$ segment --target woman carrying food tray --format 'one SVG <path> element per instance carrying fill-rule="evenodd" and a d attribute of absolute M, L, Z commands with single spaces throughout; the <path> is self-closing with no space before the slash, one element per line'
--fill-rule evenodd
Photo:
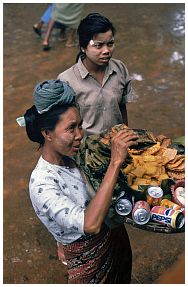
<path fill-rule="evenodd" d="M 132 254 L 129 239 L 125 228 L 121 229 L 115 234 L 105 223 L 105 219 L 112 199 L 113 192 L 121 166 L 127 156 L 127 150 L 131 145 L 136 144 L 137 135 L 132 131 L 128 130 L 122 130 L 112 139 L 111 155 L 110 162 L 103 180 L 95 196 L 91 199 L 88 194 L 86 183 L 80 169 L 75 162 L 74 157 L 78 152 L 83 135 L 82 124 L 82 120 L 79 113 L 79 109 L 75 101 L 75 94 L 72 88 L 66 83 L 59 80 L 49 80 L 38 84 L 34 90 L 34 105 L 26 111 L 24 118 L 18 119 L 18 121 L 22 126 L 26 125 L 27 134 L 30 140 L 39 143 L 41 150 L 41 155 L 36 166 L 31 175 L 29 186 L 30 197 L 34 210 L 41 221 L 52 235 L 58 244 L 59 253 L 63 248 L 64 256 L 64 260 L 67 265 L 68 273 L 68 283 L 72 284 L 127 283 L 131 283 Z"/>

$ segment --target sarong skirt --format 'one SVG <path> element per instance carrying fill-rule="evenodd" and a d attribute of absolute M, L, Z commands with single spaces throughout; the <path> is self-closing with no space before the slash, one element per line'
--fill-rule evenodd
<path fill-rule="evenodd" d="M 131 248 L 127 232 L 124 225 L 111 230 L 105 225 L 102 229 L 99 234 L 89 236 L 89 237 L 82 238 L 72 243 L 67 245 L 63 245 L 64 254 L 67 262 L 68 276 L 68 284 L 100 284 L 109 283 L 107 284 L 117 283 L 121 284 L 126 283 L 130 283 L 131 279 L 132 259 L 132 255 Z"/>

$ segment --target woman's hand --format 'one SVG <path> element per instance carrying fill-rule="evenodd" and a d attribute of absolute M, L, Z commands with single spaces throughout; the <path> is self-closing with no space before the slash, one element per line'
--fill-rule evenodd
<path fill-rule="evenodd" d="M 100 230 L 111 203 L 114 187 L 115 187 L 120 169 L 122 164 L 125 160 L 127 155 L 127 149 L 132 145 L 137 145 L 136 140 L 138 137 L 132 130 L 126 129 L 117 133 L 111 140 L 111 158 L 110 163 L 107 170 L 102 182 L 94 198 L 90 202 L 85 211 L 84 224 L 84 231 L 87 233 L 98 233 Z"/>
<path fill-rule="evenodd" d="M 116 165 L 121 166 L 125 160 L 127 156 L 127 149 L 132 145 L 137 145 L 136 139 L 138 138 L 138 134 L 137 136 L 133 131 L 128 129 L 126 129 L 119 131 L 111 140 L 111 163 L 112 163 Z"/>

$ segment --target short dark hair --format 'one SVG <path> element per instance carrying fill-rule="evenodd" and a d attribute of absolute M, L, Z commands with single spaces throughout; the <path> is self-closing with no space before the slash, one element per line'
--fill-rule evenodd
<path fill-rule="evenodd" d="M 77 30 L 79 41 L 80 51 L 82 47 L 83 48 L 86 48 L 89 42 L 93 37 L 96 34 L 100 33 L 104 33 L 110 30 L 112 31 L 113 37 L 115 33 L 115 29 L 112 23 L 108 18 L 104 16 L 99 13 L 90 13 L 83 19 L 81 21 Z"/>

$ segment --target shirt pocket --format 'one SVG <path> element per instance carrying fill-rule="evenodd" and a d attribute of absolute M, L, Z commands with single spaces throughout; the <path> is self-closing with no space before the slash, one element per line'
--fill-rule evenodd
<path fill-rule="evenodd" d="M 121 103 L 124 92 L 123 86 L 118 86 L 120 87 L 115 86 L 117 87 L 112 87 L 112 88 L 109 94 L 108 93 L 109 99 L 109 101 L 113 104 L 115 102 L 119 104 Z"/>
<path fill-rule="evenodd" d="M 83 120 L 83 128 L 85 128 L 84 125 L 86 125 L 90 127 L 96 124 L 100 117 L 102 110 L 102 104 L 98 104 L 82 105 L 80 103 L 80 113 Z"/>

